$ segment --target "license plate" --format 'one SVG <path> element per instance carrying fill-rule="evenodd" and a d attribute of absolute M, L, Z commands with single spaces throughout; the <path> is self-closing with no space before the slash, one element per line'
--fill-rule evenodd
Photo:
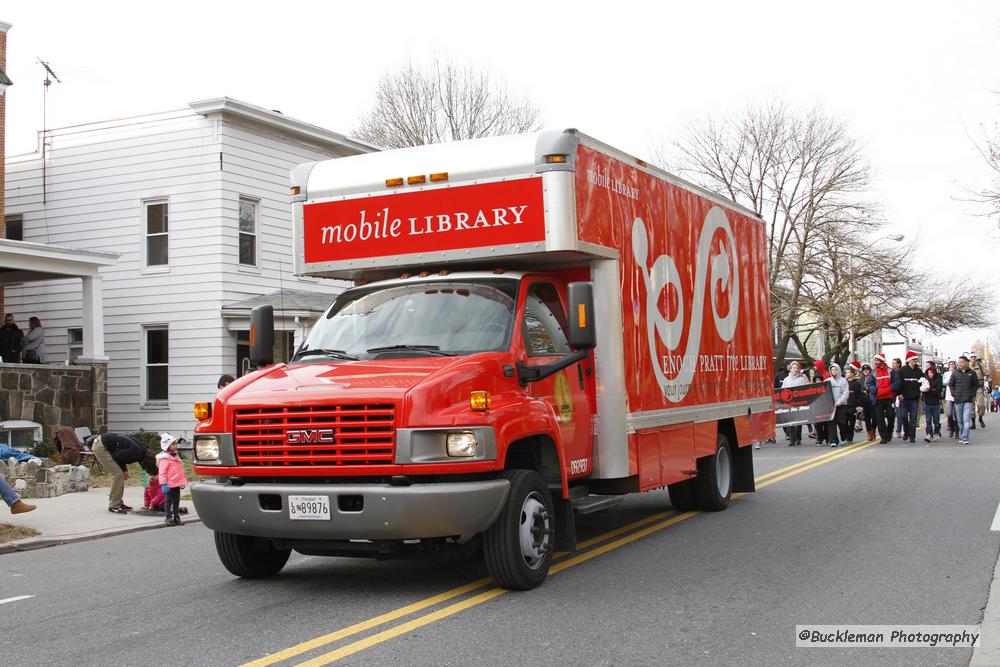
<path fill-rule="evenodd" d="M 289 518 L 293 520 L 330 520 L 329 496 L 304 496 L 290 495 L 288 498 Z"/>

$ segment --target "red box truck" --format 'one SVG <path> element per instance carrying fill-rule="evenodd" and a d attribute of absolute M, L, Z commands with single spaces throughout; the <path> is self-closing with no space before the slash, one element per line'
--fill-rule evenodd
<path fill-rule="evenodd" d="M 575 547 L 575 515 L 611 506 L 625 494 L 667 488 L 675 509 L 724 510 L 734 491 L 753 491 L 752 443 L 773 437 L 772 354 L 765 228 L 752 212 L 571 129 L 410 148 L 300 165 L 291 172 L 296 274 L 354 280 L 354 286 L 338 294 L 287 364 L 271 361 L 269 312 L 254 312 L 252 342 L 259 367 L 196 408 L 195 462 L 197 473 L 216 479 L 192 485 L 192 497 L 226 567 L 240 577 L 277 574 L 291 553 L 387 557 L 452 550 L 481 551 L 497 583 L 518 590 L 542 583 L 555 550 Z"/>

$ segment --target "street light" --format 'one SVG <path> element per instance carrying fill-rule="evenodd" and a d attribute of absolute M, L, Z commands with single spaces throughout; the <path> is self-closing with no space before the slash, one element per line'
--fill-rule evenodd
<path fill-rule="evenodd" d="M 855 303 L 853 281 L 850 296 L 850 316 L 851 320 L 849 328 L 849 361 L 856 361 L 856 334 L 855 311 Z M 891 234 L 875 240 L 873 244 L 881 240 L 889 240 L 895 242 L 902 242 L 905 238 L 905 234 Z M 851 271 L 853 280 L 853 256 L 849 256 L 849 268 Z"/>

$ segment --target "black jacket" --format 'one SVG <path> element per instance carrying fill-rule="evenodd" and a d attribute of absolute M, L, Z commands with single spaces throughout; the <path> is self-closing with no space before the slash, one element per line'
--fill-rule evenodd
<path fill-rule="evenodd" d="M 861 380 L 857 379 L 848 381 L 849 393 L 848 399 L 846 404 L 848 407 L 855 408 L 862 405 L 865 402 L 866 398 Z"/>
<path fill-rule="evenodd" d="M 976 372 L 969 368 L 963 370 L 957 367 L 952 373 L 949 380 L 949 384 L 955 403 L 973 403 L 979 386 L 979 378 Z"/>
<path fill-rule="evenodd" d="M 933 377 L 927 376 L 930 387 L 929 391 L 921 394 L 925 404 L 930 405 L 940 405 L 943 393 L 943 382 L 941 376 L 935 372 Z"/>
<path fill-rule="evenodd" d="M 902 384 L 900 394 L 904 400 L 918 400 L 921 398 L 920 385 L 920 380 L 923 376 L 923 372 L 918 368 L 913 368 L 907 365 L 900 369 L 899 374 Z"/>
<path fill-rule="evenodd" d="M 21 329 L 15 324 L 3 324 L 0 328 L 0 356 L 4 362 L 11 363 L 15 363 L 18 361 L 24 335 Z"/>
<path fill-rule="evenodd" d="M 142 463 L 146 455 L 146 448 L 142 443 L 131 437 L 119 434 L 108 433 L 100 436 L 101 442 L 118 465 L 125 471 L 128 463 Z"/>

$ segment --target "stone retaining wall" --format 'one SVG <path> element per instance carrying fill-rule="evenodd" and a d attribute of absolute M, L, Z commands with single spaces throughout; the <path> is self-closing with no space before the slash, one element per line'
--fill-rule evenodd
<path fill-rule="evenodd" d="M 28 461 L 16 463 L 13 458 L 6 462 L 0 461 L 0 474 L 18 493 L 23 498 L 43 498 L 56 497 L 70 492 L 87 491 L 89 486 L 90 470 L 84 466 L 56 465 L 50 460 L 39 463 Z"/>
<path fill-rule="evenodd" d="M 107 422 L 107 365 L 103 363 L 69 366 L 57 365 L 15 364 L 0 364 L 0 420 L 19 419 L 34 421 L 43 426 L 43 436 L 46 441 L 51 441 L 54 428 L 61 425 L 76 427 L 87 426 L 95 433 L 105 432 Z"/>

